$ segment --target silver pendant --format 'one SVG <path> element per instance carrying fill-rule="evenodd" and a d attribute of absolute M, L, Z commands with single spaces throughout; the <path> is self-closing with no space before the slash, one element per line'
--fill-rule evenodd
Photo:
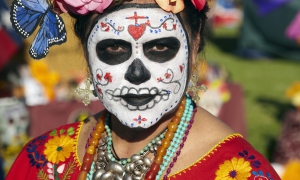
<path fill-rule="evenodd" d="M 150 159 L 146 157 L 149 153 L 154 153 L 155 156 L 157 149 L 161 144 L 161 139 L 152 144 L 147 151 L 142 154 L 133 154 L 130 158 L 126 165 L 122 165 L 121 162 L 112 161 L 112 154 L 108 153 L 107 148 L 107 144 L 108 140 L 107 136 L 103 136 L 100 140 L 97 149 L 97 159 L 95 162 L 95 171 L 92 178 L 94 180 L 142 180 L 149 169 L 152 163 Z"/>

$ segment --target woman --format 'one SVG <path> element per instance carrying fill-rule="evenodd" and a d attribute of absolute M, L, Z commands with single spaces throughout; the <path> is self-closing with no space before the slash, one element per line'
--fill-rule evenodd
<path fill-rule="evenodd" d="M 235 134 L 232 130 L 206 111 L 195 106 L 190 96 L 185 95 L 188 85 L 189 79 L 197 79 L 194 73 L 198 53 L 203 47 L 203 32 L 206 18 L 205 14 L 208 8 L 205 1 L 184 1 L 170 2 L 166 0 L 155 1 L 151 0 L 134 0 L 113 2 L 98 8 L 101 13 L 90 12 L 86 15 L 73 15 L 87 12 L 82 8 L 87 6 L 76 7 L 76 1 L 56 1 L 61 11 L 68 11 L 77 19 L 74 30 L 82 43 L 96 94 L 102 102 L 106 110 L 88 119 L 83 123 L 70 124 L 60 127 L 34 139 L 26 145 L 8 174 L 7 179 L 184 179 L 280 179 L 266 159 L 251 147 L 239 134 Z"/>

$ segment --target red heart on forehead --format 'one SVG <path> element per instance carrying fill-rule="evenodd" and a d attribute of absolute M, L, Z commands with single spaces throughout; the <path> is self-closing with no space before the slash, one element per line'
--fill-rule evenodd
<path fill-rule="evenodd" d="M 129 25 L 128 27 L 128 31 L 131 36 L 136 40 L 138 40 L 143 34 L 146 29 L 146 25 L 145 24 L 141 24 L 137 26 L 133 25 Z"/>

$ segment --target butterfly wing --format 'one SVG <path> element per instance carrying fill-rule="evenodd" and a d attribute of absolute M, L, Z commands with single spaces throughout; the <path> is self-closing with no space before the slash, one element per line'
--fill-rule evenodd
<path fill-rule="evenodd" d="M 64 23 L 61 17 L 55 13 L 51 10 L 50 9 L 45 17 L 45 26 L 48 27 L 47 36 L 49 42 L 49 46 L 51 46 L 57 44 L 59 44 L 58 45 L 63 43 L 66 42 L 66 31 Z"/>
<path fill-rule="evenodd" d="M 59 16 L 51 10 L 48 10 L 47 14 L 45 15 L 41 26 L 29 50 L 29 53 L 33 59 L 40 59 L 45 57 L 48 53 L 49 51 L 49 47 L 50 47 L 55 44 L 61 44 L 65 42 L 66 40 L 66 33 L 65 26 L 61 17 Z"/>
<path fill-rule="evenodd" d="M 49 50 L 49 45 L 46 34 L 47 34 L 46 29 L 47 28 L 43 28 L 43 25 L 42 25 L 34 39 L 33 43 L 32 43 L 30 48 L 29 50 L 29 54 L 30 54 L 32 58 L 36 59 L 40 59 L 44 57 L 48 54 Z"/>
<path fill-rule="evenodd" d="M 47 12 L 48 4 L 44 2 L 42 1 L 44 0 L 14 0 L 12 4 L 10 14 L 11 12 L 11 19 L 12 25 L 15 30 L 22 38 L 26 38 L 31 35 L 39 24 L 42 18 L 43 18 L 43 13 Z"/>

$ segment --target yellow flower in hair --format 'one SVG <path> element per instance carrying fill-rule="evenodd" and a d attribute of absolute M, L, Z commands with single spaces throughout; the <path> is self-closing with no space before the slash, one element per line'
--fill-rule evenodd
<path fill-rule="evenodd" d="M 51 162 L 55 164 L 57 164 L 60 162 L 64 162 L 66 158 L 69 158 L 71 153 L 73 150 L 73 140 L 68 136 L 62 135 L 59 137 L 60 136 L 56 136 L 52 139 L 48 140 L 49 141 L 45 144 L 46 148 L 44 151 L 45 156 L 46 154 L 46 159 Z"/>
<path fill-rule="evenodd" d="M 220 165 L 218 170 L 216 172 L 216 176 L 215 180 L 226 180 L 249 179 L 247 178 L 251 176 L 250 170 L 251 171 L 252 167 L 251 169 L 250 163 L 249 161 L 245 161 L 244 158 L 237 158 L 235 157 L 230 160 L 228 160 L 224 161 L 224 163 Z"/>

